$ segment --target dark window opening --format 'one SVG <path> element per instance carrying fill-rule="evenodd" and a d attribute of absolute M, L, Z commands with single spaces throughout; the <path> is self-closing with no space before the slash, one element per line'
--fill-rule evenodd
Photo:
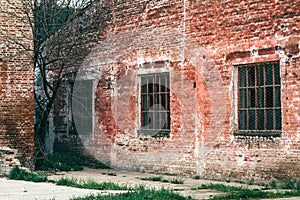
<path fill-rule="evenodd" d="M 266 63 L 260 63 L 236 66 L 238 67 L 238 134 L 257 135 L 254 133 L 268 135 L 268 133 L 275 135 L 280 132 L 282 127 L 281 108 L 281 96 L 280 73 L 279 62 L 270 62 Z"/>
<path fill-rule="evenodd" d="M 149 74 L 141 76 L 141 133 L 154 136 L 168 136 L 170 131 L 170 96 L 169 73 L 161 73 L 159 74 Z"/>

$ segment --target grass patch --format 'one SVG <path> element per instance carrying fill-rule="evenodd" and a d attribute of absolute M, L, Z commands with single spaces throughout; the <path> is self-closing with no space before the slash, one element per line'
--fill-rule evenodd
<path fill-rule="evenodd" d="M 169 183 L 178 184 L 183 184 L 184 182 L 185 181 L 181 178 L 176 178 L 166 179 L 161 176 L 155 176 L 151 177 L 148 177 L 140 178 L 141 180 L 154 181 Z"/>
<path fill-rule="evenodd" d="M 203 184 L 200 186 L 195 188 L 191 188 L 191 190 L 195 190 L 208 189 L 218 190 L 219 191 L 226 192 L 239 191 L 243 189 L 242 187 L 228 186 L 221 184 Z"/>
<path fill-rule="evenodd" d="M 73 187 L 77 187 L 80 185 L 77 183 L 77 179 L 73 178 L 65 178 L 64 177 L 60 178 L 57 182 L 56 180 L 56 185 L 65 186 Z"/>
<path fill-rule="evenodd" d="M 209 189 L 217 190 L 220 191 L 225 192 L 228 194 L 214 196 L 210 199 L 217 200 L 238 199 L 247 199 L 268 198 L 280 198 L 296 196 L 300 196 L 300 191 L 296 190 L 288 191 L 281 192 L 279 191 L 275 193 L 273 192 L 263 191 L 259 189 L 251 189 L 239 187 L 231 186 L 226 186 L 222 184 L 204 184 L 196 188 L 192 188 L 192 190 Z"/>
<path fill-rule="evenodd" d="M 231 193 L 223 195 L 218 196 L 214 196 L 214 197 L 210 199 L 216 200 L 239 199 L 237 200 L 243 199 L 253 199 L 274 198 L 283 198 L 296 196 L 300 196 L 300 193 L 296 191 L 286 192 L 278 192 L 276 193 L 263 191 L 258 189 L 252 189 L 254 190 L 248 189 L 243 189 L 236 193 Z"/>
<path fill-rule="evenodd" d="M 276 181 L 272 180 L 269 185 L 269 187 L 274 188 L 278 187 L 277 186 Z"/>
<path fill-rule="evenodd" d="M 280 183 L 276 183 L 276 181 L 272 180 L 274 181 L 272 181 L 268 184 L 266 186 L 264 189 L 264 190 L 271 189 L 286 189 L 300 191 L 300 182 L 295 182 L 291 181 L 291 180 L 286 182 Z"/>
<path fill-rule="evenodd" d="M 17 180 L 22 180 L 36 182 L 45 182 L 49 179 L 47 179 L 47 175 L 43 174 L 39 174 L 32 172 L 25 171 L 24 169 L 20 169 L 18 166 L 14 166 L 10 171 L 8 175 L 9 180 L 10 179 Z"/>
<path fill-rule="evenodd" d="M 87 197 L 79 198 L 74 198 L 71 200 L 144 200 L 157 200 L 155 199 L 164 200 L 187 200 L 189 199 L 171 191 L 163 188 L 159 190 L 149 189 L 145 189 L 145 187 L 143 186 L 139 186 L 134 189 L 134 190 L 127 193 L 122 194 L 108 195 L 104 196 L 100 195 L 97 196 L 93 195 Z"/>
<path fill-rule="evenodd" d="M 296 183 L 291 181 L 283 182 L 277 182 L 273 180 L 274 181 L 272 181 L 268 184 L 266 185 L 264 189 L 281 189 L 296 190 L 300 190 L 300 182 Z"/>
<path fill-rule="evenodd" d="M 169 182 L 175 184 L 183 184 L 184 182 L 185 181 L 181 178 L 172 178 L 174 179 L 169 179 Z"/>
<path fill-rule="evenodd" d="M 154 181 L 162 181 L 162 176 L 154 176 L 152 177 L 148 177 L 140 178 L 141 180 Z"/>
<path fill-rule="evenodd" d="M 61 177 L 58 181 L 48 180 L 47 175 L 45 174 L 39 174 L 32 172 L 28 172 L 24 170 L 19 168 L 18 166 L 14 166 L 10 171 L 8 175 L 9 180 L 10 179 L 17 180 L 22 180 L 34 182 L 50 182 L 60 186 L 66 186 L 80 188 L 86 189 L 105 190 L 131 190 L 132 188 L 114 183 L 112 182 L 106 182 L 98 183 L 92 180 L 88 180 L 86 181 L 82 180 L 78 181 L 77 179 L 73 178 L 67 178 Z"/>
<path fill-rule="evenodd" d="M 200 179 L 200 175 L 198 175 L 194 176 L 195 181 L 196 180 L 199 180 Z"/>
<path fill-rule="evenodd" d="M 106 182 L 98 183 L 92 180 L 84 181 L 82 180 L 78 181 L 77 179 L 73 178 L 65 178 L 63 177 L 56 182 L 57 185 L 61 185 L 66 186 L 80 188 L 86 189 L 105 190 L 131 190 L 132 188 L 126 186 L 122 186 L 112 182 Z"/>

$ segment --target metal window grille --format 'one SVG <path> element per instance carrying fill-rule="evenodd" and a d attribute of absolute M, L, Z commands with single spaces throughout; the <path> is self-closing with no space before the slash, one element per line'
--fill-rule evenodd
<path fill-rule="evenodd" d="M 86 135 L 92 134 L 93 128 L 93 115 L 92 117 L 93 111 L 92 113 L 93 105 L 93 97 L 92 93 L 93 81 L 89 80 L 84 80 L 86 81 L 76 81 L 75 83 L 75 87 L 73 88 L 72 101 L 72 109 L 73 117 L 75 125 L 77 132 L 81 134 Z"/>
<path fill-rule="evenodd" d="M 281 130 L 282 126 L 281 103 L 281 86 L 279 62 L 269 62 L 265 63 L 258 63 L 254 64 L 242 65 L 237 66 L 238 68 L 238 99 L 239 97 L 238 106 L 238 111 L 239 131 L 256 132 L 277 132 Z"/>
<path fill-rule="evenodd" d="M 169 78 L 169 73 L 161 73 L 159 74 L 149 74 L 141 76 L 141 130 L 164 131 L 170 131 L 170 101 Z"/>

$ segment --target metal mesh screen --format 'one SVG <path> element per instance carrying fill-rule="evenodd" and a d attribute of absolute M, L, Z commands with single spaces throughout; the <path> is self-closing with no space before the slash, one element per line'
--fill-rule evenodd
<path fill-rule="evenodd" d="M 84 81 L 76 81 L 72 96 L 72 110 L 75 122 L 76 128 L 78 132 L 84 135 L 91 134 L 93 130 L 93 115 L 92 111 L 93 107 L 93 99 L 92 90 L 93 82 L 88 80 Z"/>

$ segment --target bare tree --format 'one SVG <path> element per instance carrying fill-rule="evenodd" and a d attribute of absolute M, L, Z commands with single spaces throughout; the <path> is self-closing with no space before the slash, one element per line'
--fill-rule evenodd
<path fill-rule="evenodd" d="M 20 37 L 33 39 L 34 47 L 32 48 L 25 45 L 14 37 L 7 37 L 6 40 L 16 44 L 23 48 L 24 52 L 28 53 L 34 58 L 35 80 L 35 107 L 36 113 L 35 120 L 36 159 L 42 159 L 48 157 L 45 153 L 45 137 L 48 130 L 47 126 L 49 115 L 57 97 L 58 91 L 62 84 L 67 78 L 70 73 L 75 73 L 83 59 L 89 52 L 89 45 L 99 40 L 96 33 L 101 28 L 103 28 L 102 22 L 107 21 L 111 18 L 111 13 L 108 7 L 101 4 L 101 1 L 93 0 L 36 0 L 30 1 L 26 0 L 22 0 L 15 3 L 11 2 L 11 6 L 15 9 L 8 11 L 11 16 L 16 18 L 21 21 L 30 25 L 33 36 L 32 38 L 25 31 Z M 23 12 L 21 18 L 16 10 Z"/>

